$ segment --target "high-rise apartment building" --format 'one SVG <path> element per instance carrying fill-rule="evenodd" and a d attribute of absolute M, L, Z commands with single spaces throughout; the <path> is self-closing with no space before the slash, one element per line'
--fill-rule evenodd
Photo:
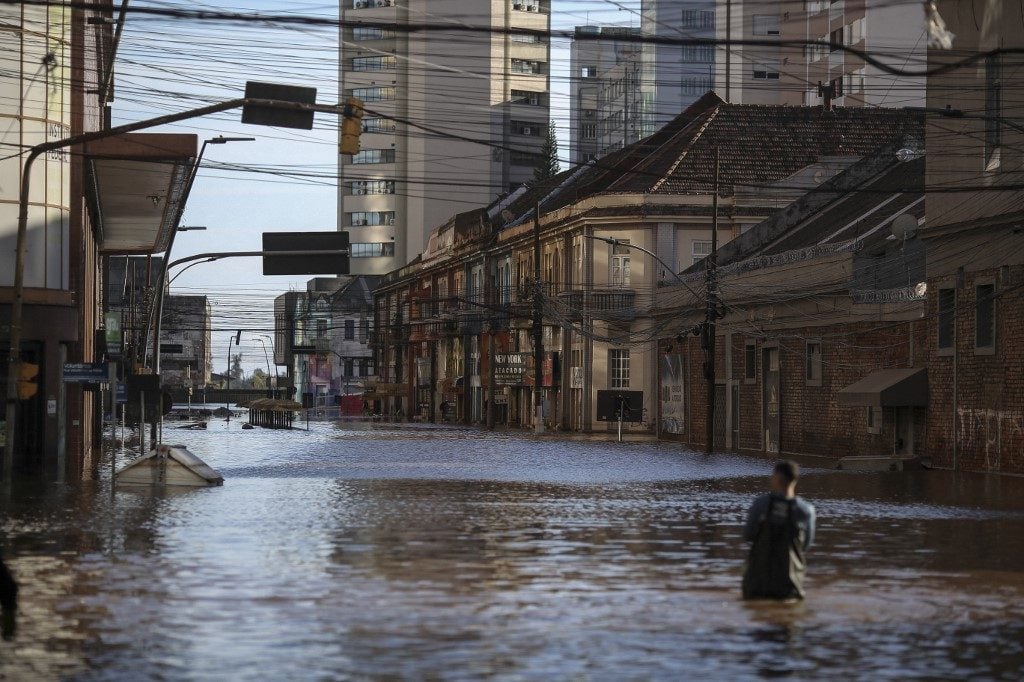
<path fill-rule="evenodd" d="M 926 58 L 927 39 L 924 13 L 919 3 L 894 3 L 888 0 L 782 0 L 776 3 L 765 3 L 759 0 L 719 0 L 717 11 L 718 39 L 742 42 L 731 50 L 719 45 L 717 52 L 716 89 L 722 97 L 731 101 L 756 104 L 823 104 L 825 99 L 819 92 L 819 85 L 832 88 L 828 96 L 834 104 L 845 106 L 924 106 L 925 78 L 891 74 L 844 49 L 848 47 L 873 55 L 897 70 L 921 68 Z M 783 46 L 750 45 L 749 41 L 772 41 L 794 44 Z M 805 41 L 815 41 L 820 45 L 801 45 Z"/>
<path fill-rule="evenodd" d="M 716 0 L 643 0 L 641 4 L 641 28 L 645 36 L 670 41 L 684 38 L 709 41 L 705 44 L 645 43 L 642 51 L 641 100 L 643 122 L 639 132 L 640 138 L 649 135 L 659 129 L 714 87 L 716 64 L 716 50 L 712 42 L 716 37 Z"/>
<path fill-rule="evenodd" d="M 583 162 L 648 136 L 710 89 L 732 103 L 817 105 L 904 107 L 924 105 L 924 78 L 892 74 L 866 62 L 844 46 L 872 54 L 897 70 L 920 68 L 926 56 L 925 19 L 920 5 L 879 0 L 777 0 L 642 0 L 642 35 L 661 41 L 643 43 L 636 56 L 625 59 L 620 27 L 578 27 L 572 47 L 571 131 L 574 162 Z M 753 44 L 777 41 L 790 45 Z M 681 44 L 686 39 L 694 39 L 696 44 Z"/>
<path fill-rule="evenodd" d="M 549 122 L 549 56 L 550 0 L 344 0 L 341 8 L 340 81 L 343 96 L 355 96 L 366 103 L 360 151 L 356 156 L 342 155 L 339 160 L 339 229 L 349 231 L 352 244 L 351 271 L 355 274 L 384 274 L 404 265 L 424 250 L 427 234 L 454 214 L 486 203 L 533 177 Z"/>
<path fill-rule="evenodd" d="M 635 91 L 629 84 L 639 82 L 640 52 L 641 44 L 634 39 L 640 35 L 640 27 L 606 26 L 578 26 L 575 30 L 575 37 L 570 46 L 570 159 L 573 164 L 583 163 L 606 153 L 609 142 L 602 138 L 627 131 L 630 124 L 639 120 L 639 112 L 634 110 L 630 116 L 630 104 L 636 100 L 627 93 Z"/>

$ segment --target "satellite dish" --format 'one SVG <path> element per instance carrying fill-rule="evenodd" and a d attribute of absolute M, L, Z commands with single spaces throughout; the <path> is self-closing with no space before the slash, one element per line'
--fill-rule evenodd
<path fill-rule="evenodd" d="M 893 235 L 898 239 L 905 240 L 913 235 L 916 231 L 918 227 L 918 219 L 912 215 L 906 214 L 901 214 L 894 219 L 891 224 L 891 230 Z"/>

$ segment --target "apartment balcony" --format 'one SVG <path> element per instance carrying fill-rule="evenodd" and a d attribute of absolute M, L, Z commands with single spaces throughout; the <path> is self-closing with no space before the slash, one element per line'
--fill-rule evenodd
<path fill-rule="evenodd" d="M 612 322 L 631 322 L 637 318 L 636 291 L 628 288 L 602 288 L 589 291 L 577 289 L 559 292 L 556 296 L 564 314 L 575 320 L 585 317 Z"/>

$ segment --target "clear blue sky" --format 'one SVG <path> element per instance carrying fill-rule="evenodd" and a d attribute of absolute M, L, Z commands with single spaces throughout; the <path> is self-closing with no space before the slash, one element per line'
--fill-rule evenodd
<path fill-rule="evenodd" d="M 114 123 L 123 123 L 240 95 L 247 79 L 317 86 L 321 103 L 337 101 L 337 37 L 335 28 L 246 25 L 241 27 L 130 15 L 119 54 Z M 235 111 L 220 116 L 167 127 L 166 131 L 195 132 L 203 139 L 219 135 L 256 137 L 258 141 L 210 146 L 185 212 L 183 224 L 208 226 L 208 231 L 179 233 L 172 258 L 208 251 L 259 250 L 263 231 L 336 230 L 336 121 L 321 116 L 316 130 L 308 132 L 242 126 Z M 272 298 L 289 287 L 304 288 L 305 278 L 263 277 L 259 259 L 234 259 L 193 267 L 174 282 L 174 291 L 210 295 L 214 305 L 214 328 L 257 327 L 272 329 Z M 586 23 L 638 23 L 639 0 L 618 3 L 634 9 L 625 11 L 604 0 L 553 1 L 552 27 L 565 30 Z M 214 1 L 176 0 L 160 4 L 192 9 L 218 9 L 337 17 L 337 5 L 320 2 Z M 566 155 L 568 108 L 568 44 L 564 41 L 552 42 L 552 116 L 559 128 L 563 159 Z M 265 365 L 262 347 L 245 333 L 240 347 L 247 372 Z M 213 370 L 224 371 L 231 332 L 214 332 Z M 306 175 L 300 178 L 234 171 L 222 164 L 257 164 Z"/>

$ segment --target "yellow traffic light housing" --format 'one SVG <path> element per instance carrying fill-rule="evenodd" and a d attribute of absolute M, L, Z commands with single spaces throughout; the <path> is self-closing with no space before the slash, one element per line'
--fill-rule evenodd
<path fill-rule="evenodd" d="M 340 153 L 354 155 L 358 153 L 360 148 L 360 137 L 362 130 L 362 120 L 364 113 L 362 100 L 352 97 L 347 100 L 343 111 L 342 132 L 340 147 Z"/>
<path fill-rule="evenodd" d="M 38 383 L 39 365 L 33 363 L 21 362 L 19 366 L 19 370 L 17 382 L 17 395 L 19 400 L 27 400 L 35 396 L 38 392 Z"/>

